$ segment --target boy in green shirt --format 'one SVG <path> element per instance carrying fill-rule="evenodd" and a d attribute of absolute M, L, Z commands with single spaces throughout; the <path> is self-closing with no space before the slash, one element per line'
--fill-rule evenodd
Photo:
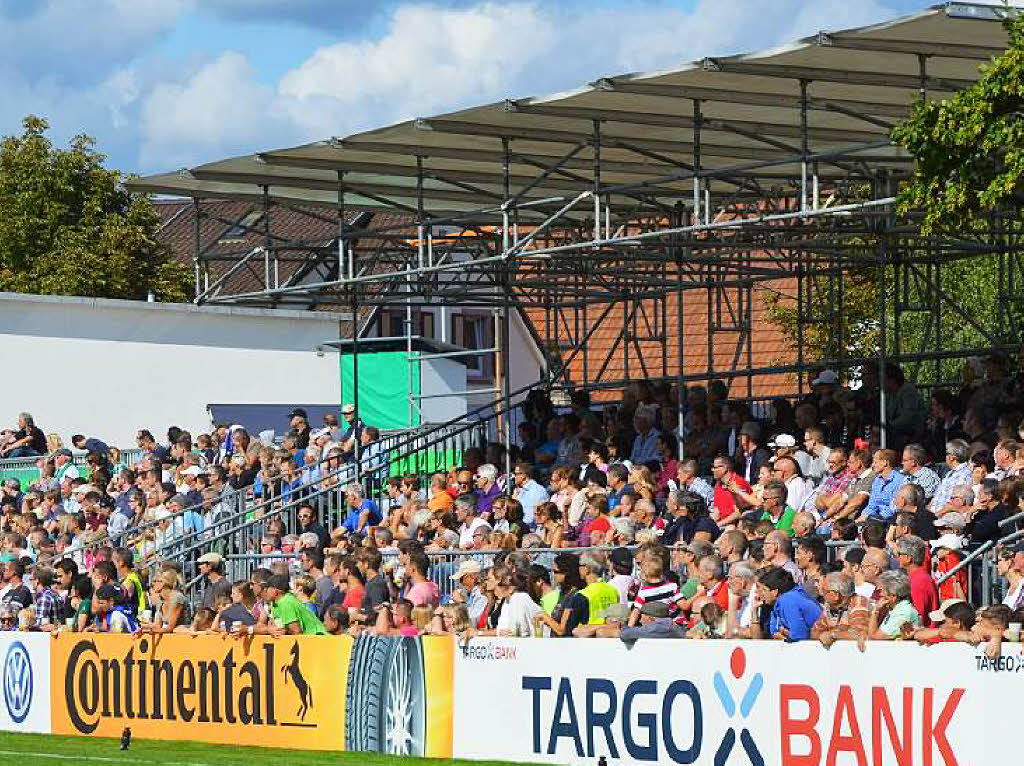
<path fill-rule="evenodd" d="M 265 587 L 266 598 L 271 605 L 271 617 L 274 625 L 253 626 L 253 633 L 276 635 L 283 633 L 289 635 L 326 635 L 326 629 L 322 623 L 290 590 L 288 576 L 276 575 L 270 578 Z"/>

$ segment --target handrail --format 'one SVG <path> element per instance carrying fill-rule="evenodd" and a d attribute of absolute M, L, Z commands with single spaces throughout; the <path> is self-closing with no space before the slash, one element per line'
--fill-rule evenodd
<path fill-rule="evenodd" d="M 174 521 L 191 512 L 201 513 L 204 509 L 204 503 L 200 502 L 158 520 L 154 519 L 141 522 L 131 528 L 133 535 L 154 528 L 163 521 Z M 409 436 L 408 441 L 381 448 L 381 453 L 390 453 L 410 443 L 416 439 L 421 439 L 427 434 L 441 430 L 445 426 L 437 426 L 418 433 L 406 432 L 399 436 Z M 85 544 L 81 550 L 93 550 L 114 541 L 115 536 L 108 534 Z M 447 434 L 445 438 L 465 432 L 479 426 L 482 421 L 470 421 L 463 424 L 463 428 L 459 431 Z M 334 472 L 320 477 L 319 481 L 332 477 L 343 471 L 354 471 L 354 463 L 346 463 Z M 248 513 L 280 499 L 278 496 L 239 512 Z M 311 466 L 303 467 L 303 471 L 319 467 L 330 460 L 337 460 L 337 456 L 324 458 Z M 390 466 L 390 457 L 383 466 L 371 470 L 383 470 Z M 431 442 L 415 448 L 418 451 L 430 448 Z M 241 489 L 231 491 L 230 496 L 245 492 Z M 401 454 L 393 460 L 400 460 L 408 454 Z M 182 536 L 175 540 L 180 541 Z"/>

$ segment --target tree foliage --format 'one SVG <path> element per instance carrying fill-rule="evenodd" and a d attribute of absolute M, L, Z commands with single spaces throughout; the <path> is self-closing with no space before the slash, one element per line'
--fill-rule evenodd
<path fill-rule="evenodd" d="M 189 269 L 172 259 L 156 238 L 159 217 L 149 199 L 125 191 L 120 172 L 104 168 L 105 156 L 96 151 L 94 139 L 84 135 L 74 137 L 67 149 L 55 148 L 47 137 L 48 123 L 42 118 L 31 116 L 24 118 L 22 135 L 3 138 L 0 150 L 0 291 L 129 299 L 145 299 L 150 291 L 160 300 L 179 301 L 188 299 Z"/>
<path fill-rule="evenodd" d="M 954 228 L 959 232 L 984 226 L 983 214 L 1004 205 L 1024 203 L 1024 17 L 1007 8 L 1004 24 L 1009 40 L 1006 52 L 982 67 L 980 79 L 973 85 L 942 101 L 918 101 L 909 118 L 891 131 L 894 142 L 905 147 L 915 161 L 915 176 L 900 192 L 900 205 L 903 212 L 924 211 L 924 233 L 948 231 Z"/>

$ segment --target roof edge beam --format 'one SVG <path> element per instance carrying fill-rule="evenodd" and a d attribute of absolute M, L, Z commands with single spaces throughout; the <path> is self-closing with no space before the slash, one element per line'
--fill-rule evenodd
<path fill-rule="evenodd" d="M 904 89 L 918 92 L 920 85 L 920 78 L 915 75 L 909 75 L 824 68 L 760 63 L 755 60 L 736 60 L 708 58 L 703 60 L 702 65 L 706 71 L 785 79 L 804 80 L 811 82 L 830 82 L 851 85 L 858 85 Z M 929 84 L 935 90 L 954 92 L 971 87 L 977 81 L 955 78 L 929 78 Z"/>
<path fill-rule="evenodd" d="M 694 128 L 694 119 L 688 116 L 574 107 L 567 107 L 511 101 L 506 101 L 506 111 L 514 113 L 537 114 L 570 119 L 595 120 L 661 127 Z M 751 137 L 747 134 L 773 135 L 798 139 L 802 134 L 799 126 L 774 123 L 720 119 L 706 116 L 702 122 L 702 129 L 723 130 Z M 876 132 L 821 128 L 810 128 L 808 134 L 813 140 L 854 142 L 876 140 L 883 136 Z"/>
<path fill-rule="evenodd" d="M 1005 53 L 1005 48 L 956 43 L 868 38 L 847 36 L 825 32 L 819 32 L 816 38 L 816 44 L 820 46 L 871 52 L 883 52 L 985 61 Z"/>

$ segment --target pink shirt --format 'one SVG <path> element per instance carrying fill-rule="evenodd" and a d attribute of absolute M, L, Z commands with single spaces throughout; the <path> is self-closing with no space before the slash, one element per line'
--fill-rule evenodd
<path fill-rule="evenodd" d="M 421 606 L 425 605 L 435 607 L 439 606 L 440 595 L 438 586 L 434 583 L 430 581 L 423 581 L 412 586 L 408 591 L 405 597 L 415 606 Z"/>

